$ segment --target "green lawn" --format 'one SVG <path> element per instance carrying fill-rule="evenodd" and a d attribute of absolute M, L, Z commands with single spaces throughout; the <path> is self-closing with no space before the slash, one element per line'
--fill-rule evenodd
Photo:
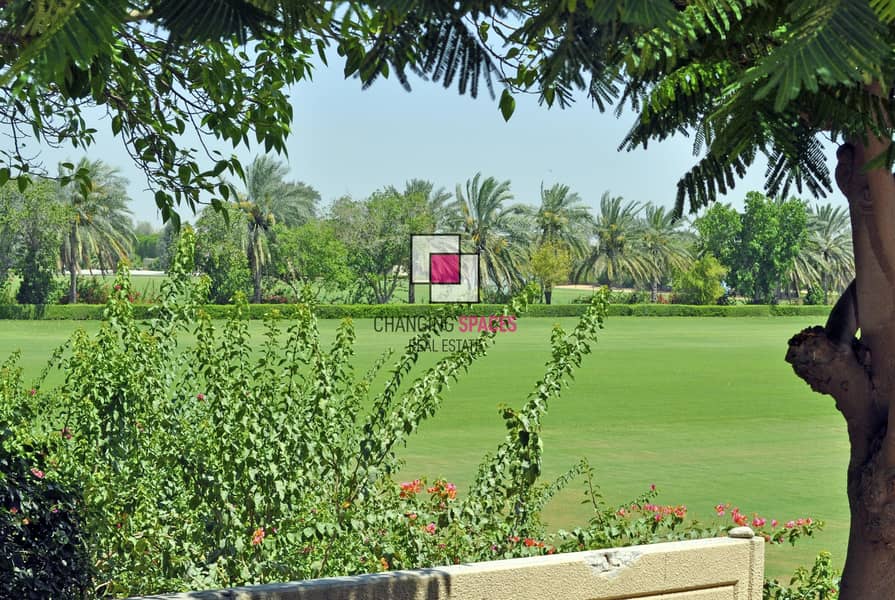
<path fill-rule="evenodd" d="M 553 405 L 545 421 L 545 474 L 550 479 L 584 455 L 593 465 L 604 494 L 614 503 L 631 499 L 654 482 L 660 491 L 659 503 L 686 504 L 694 517 L 712 519 L 716 503 L 732 502 L 744 512 L 782 520 L 810 515 L 828 522 L 818 537 L 795 547 L 768 547 L 767 574 L 786 577 L 796 565 L 809 563 L 820 549 L 831 550 L 837 563 L 844 559 L 848 514 L 845 492 L 845 475 L 848 451 L 845 427 L 830 398 L 812 394 L 783 361 L 788 337 L 817 319 L 793 318 L 627 318 L 610 319 L 594 351 L 562 398 Z M 502 403 L 519 406 L 538 377 L 547 356 L 551 319 L 520 320 L 518 332 L 503 335 L 497 347 L 447 393 L 442 410 L 413 437 L 404 452 L 406 476 L 444 476 L 462 485 L 470 480 L 483 453 L 494 448 L 504 433 L 496 408 Z M 21 347 L 27 377 L 36 375 L 50 351 L 78 325 L 94 331 L 98 323 L 0 321 L 0 358 Z M 357 370 L 362 373 L 385 346 L 400 347 L 409 334 L 375 332 L 372 320 L 357 320 Z M 578 481 L 548 506 L 545 517 L 552 527 L 570 526 L 587 518 Z M 320 325 L 325 336 L 331 338 L 337 323 L 328 320 Z M 563 327 L 572 327 L 574 319 L 560 319 Z M 440 354 L 426 355 L 424 364 L 436 360 Z M 261 325 L 253 322 L 254 331 L 260 334 Z"/>

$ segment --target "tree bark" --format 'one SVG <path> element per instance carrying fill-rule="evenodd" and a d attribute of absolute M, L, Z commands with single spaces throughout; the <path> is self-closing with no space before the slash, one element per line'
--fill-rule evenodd
<path fill-rule="evenodd" d="M 879 600 L 892 598 L 895 587 L 895 435 L 888 426 L 895 409 L 892 395 L 895 390 L 895 215 L 895 179 L 886 167 L 864 172 L 865 164 L 892 146 L 890 141 L 869 136 L 864 140 L 856 139 L 842 145 L 837 152 L 836 182 L 848 200 L 852 227 L 856 272 L 855 286 L 841 296 L 825 328 L 816 327 L 805 330 L 790 340 L 786 359 L 794 369 L 815 391 L 833 396 L 846 421 L 851 449 L 847 478 L 847 488 L 851 517 L 848 548 L 840 592 L 840 600 Z M 859 326 L 861 334 L 860 341 L 854 337 Z"/>
<path fill-rule="evenodd" d="M 77 255 L 76 251 L 77 237 L 77 232 L 74 226 L 70 229 L 69 238 L 69 250 L 68 263 L 70 281 L 69 282 L 69 303 L 74 305 L 77 301 Z"/>
<path fill-rule="evenodd" d="M 548 286 L 544 288 L 544 290 L 545 304 L 549 305 L 551 304 L 552 296 L 552 288 Z"/>
<path fill-rule="evenodd" d="M 249 227 L 248 254 L 248 260 L 252 277 L 253 287 L 253 296 L 252 303 L 261 303 L 262 281 L 261 264 L 259 230 L 258 225 L 253 227 L 250 223 Z"/>

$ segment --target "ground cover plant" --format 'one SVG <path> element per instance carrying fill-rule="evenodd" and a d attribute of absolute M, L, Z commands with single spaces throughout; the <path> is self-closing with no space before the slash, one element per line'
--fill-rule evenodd
<path fill-rule="evenodd" d="M 444 387 L 494 343 L 494 334 L 480 334 L 469 351 L 447 355 L 411 383 L 407 375 L 419 356 L 409 349 L 385 376 L 387 385 L 372 387 L 385 356 L 358 378 L 350 365 L 355 330 L 349 321 L 340 325 L 328 350 L 321 341 L 310 310 L 282 331 L 276 319 L 265 323 L 264 341 L 253 355 L 247 321 L 237 318 L 219 329 L 198 308 L 205 290 L 193 286 L 186 261 L 177 263 L 156 318 L 141 326 L 132 316 L 127 277 L 119 278 L 107 310 L 107 320 L 94 337 L 80 331 L 54 359 L 65 375 L 62 385 L 25 385 L 14 359 L 4 364 L 2 393 L 3 450 L 31 467 L 25 475 L 37 498 L 62 482 L 82 499 L 48 506 L 50 514 L 70 518 L 76 530 L 69 540 L 84 536 L 91 557 L 93 589 L 97 595 L 121 595 L 361 572 L 719 534 L 727 524 L 685 522 L 685 507 L 656 505 L 654 488 L 619 506 L 603 500 L 587 462 L 571 460 L 551 484 L 542 484 L 542 416 L 591 346 L 606 309 L 605 293 L 596 295 L 590 310 L 568 335 L 556 327 L 550 335 L 551 353 L 544 374 L 521 407 L 501 409 L 507 432 L 494 453 L 485 457 L 462 495 L 449 480 L 395 482 L 400 442 L 436 411 Z M 577 528 L 549 537 L 540 519 L 541 509 L 554 494 L 577 475 L 586 477 L 591 516 Z M 52 519 L 15 493 L 4 496 L 4 527 L 30 532 Z M 816 521 L 763 522 L 734 510 L 734 523 L 748 520 L 776 542 L 812 532 Z M 197 344 L 178 352 L 176 333 L 191 329 Z M 4 472 L 7 489 L 25 488 Z M 524 297 L 505 310 L 523 312 Z"/>

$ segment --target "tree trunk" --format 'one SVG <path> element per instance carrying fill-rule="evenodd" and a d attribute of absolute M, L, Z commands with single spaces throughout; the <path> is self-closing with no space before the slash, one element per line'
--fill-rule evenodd
<path fill-rule="evenodd" d="M 651 284 L 651 302 L 655 304 L 658 300 L 658 281 L 654 278 Z"/>
<path fill-rule="evenodd" d="M 548 286 L 547 285 L 544 289 L 544 294 L 545 302 L 547 305 L 551 305 L 552 295 L 552 288 Z"/>
<path fill-rule="evenodd" d="M 77 268 L 78 270 L 76 249 L 77 237 L 77 231 L 73 225 L 69 233 L 69 244 L 68 263 L 70 281 L 69 282 L 69 303 L 74 305 L 77 301 Z"/>
<path fill-rule="evenodd" d="M 415 285 L 411 282 L 408 276 L 408 304 L 415 304 Z"/>
<path fill-rule="evenodd" d="M 836 182 L 850 204 L 856 272 L 855 285 L 843 294 L 832 311 L 826 327 L 805 330 L 791 339 L 786 359 L 800 376 L 816 391 L 833 396 L 847 423 L 851 452 L 847 476 L 847 488 L 851 517 L 848 547 L 841 588 L 840 600 L 879 600 L 891 598 L 895 587 L 895 434 L 889 435 L 888 421 L 892 419 L 895 402 L 891 401 L 895 380 L 895 180 L 887 168 L 862 171 L 866 163 L 890 147 L 891 141 L 869 137 L 867 142 L 856 140 L 841 146 L 837 152 Z M 853 338 L 859 326 L 861 333 L 860 340 Z"/>
<path fill-rule="evenodd" d="M 253 227 L 250 225 L 249 229 L 248 252 L 248 260 L 253 282 L 253 296 L 252 303 L 261 303 L 261 274 L 261 262 L 259 242 L 259 229 L 257 226 Z"/>

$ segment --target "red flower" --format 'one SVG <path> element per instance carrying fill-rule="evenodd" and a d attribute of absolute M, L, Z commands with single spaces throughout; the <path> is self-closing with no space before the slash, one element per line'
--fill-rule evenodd
<path fill-rule="evenodd" d="M 31 468 L 31 472 L 36 478 L 40 479 L 44 478 L 44 473 L 40 470 L 34 467 Z"/>
<path fill-rule="evenodd" d="M 206 397 L 203 393 L 198 393 L 196 396 L 197 400 L 202 401 L 204 401 Z"/>

